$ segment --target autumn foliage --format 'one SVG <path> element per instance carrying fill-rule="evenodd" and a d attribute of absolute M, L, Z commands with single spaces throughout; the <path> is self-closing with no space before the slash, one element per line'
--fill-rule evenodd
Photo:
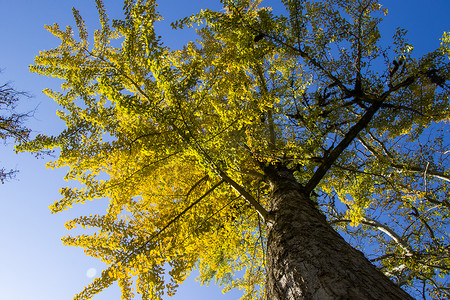
<path fill-rule="evenodd" d="M 66 223 L 66 228 L 89 227 L 97 229 L 95 234 L 63 237 L 64 244 L 84 248 L 86 253 L 105 262 L 109 267 L 78 295 L 76 299 L 88 299 L 117 281 L 125 299 L 131 299 L 136 291 L 146 300 L 173 294 L 193 268 L 199 269 L 201 282 L 218 281 L 227 290 L 238 288 L 245 290 L 243 299 L 261 299 L 264 294 L 267 228 L 273 222 L 269 168 L 288 169 L 329 222 L 356 246 L 366 250 L 366 256 L 386 275 L 409 292 L 444 298 L 449 295 L 448 275 L 450 264 L 448 229 L 450 212 L 448 154 L 449 86 L 448 35 L 444 36 L 441 48 L 417 58 L 406 38 L 406 31 L 399 29 L 393 38 L 382 40 L 378 26 L 387 10 L 374 0 L 282 1 L 283 8 L 274 11 L 257 0 L 222 0 L 224 11 L 205 10 L 172 24 L 176 29 L 197 26 L 198 39 L 175 51 L 166 47 L 153 26 L 160 20 L 155 1 L 124 1 L 124 20 L 109 20 L 102 1 L 96 0 L 101 27 L 90 37 L 80 14 L 74 9 L 78 35 L 69 27 L 47 26 L 47 30 L 61 40 L 61 46 L 38 54 L 30 71 L 64 80 L 60 91 L 46 90 L 46 94 L 60 105 L 59 117 L 66 122 L 67 128 L 57 136 L 40 135 L 19 149 L 29 151 L 58 148 L 58 159 L 49 164 L 50 168 L 70 167 L 65 179 L 82 184 L 61 188 L 62 197 L 50 207 L 53 214 L 94 199 L 107 198 L 110 206 L 104 215 L 82 216 Z"/>

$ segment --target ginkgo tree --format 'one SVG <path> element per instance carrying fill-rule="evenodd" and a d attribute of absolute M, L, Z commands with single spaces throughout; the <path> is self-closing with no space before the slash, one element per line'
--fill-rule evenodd
<path fill-rule="evenodd" d="M 177 50 L 169 49 L 155 30 L 155 24 L 161 19 L 154 0 L 125 0 L 123 20 L 109 20 L 102 1 L 96 0 L 101 26 L 91 38 L 80 14 L 74 9 L 78 35 L 68 26 L 65 31 L 56 24 L 46 28 L 61 40 L 60 47 L 39 53 L 30 71 L 64 80 L 60 91 L 44 90 L 62 107 L 58 114 L 68 127 L 57 136 L 41 135 L 17 148 L 23 151 L 58 149 L 58 159 L 48 165 L 52 168 L 70 167 L 65 178 L 82 184 L 61 189 L 62 198 L 50 207 L 53 214 L 89 200 L 107 198 L 110 206 L 104 215 L 82 216 L 66 223 L 68 230 L 78 226 L 96 228 L 95 234 L 63 237 L 63 244 L 85 248 L 86 254 L 101 259 L 109 267 L 75 298 L 89 299 L 115 282 L 122 288 L 122 299 L 132 299 L 136 291 L 145 299 L 158 299 L 172 294 L 194 268 L 199 270 L 201 283 L 217 280 L 227 290 L 239 288 L 244 290 L 244 299 L 412 299 L 402 288 L 413 294 L 443 298 L 449 295 L 448 273 L 450 269 L 448 229 L 450 204 L 447 199 L 449 186 L 448 155 L 449 86 L 448 35 L 444 35 L 441 48 L 417 58 L 406 38 L 406 31 L 398 29 L 393 39 L 382 40 L 378 26 L 387 11 L 376 0 L 281 1 L 285 10 L 276 13 L 260 0 L 222 0 L 223 11 L 205 10 L 174 23 L 174 29 L 197 26 L 198 39 Z M 334 230 L 339 230 L 353 243 L 353 248 Z"/>

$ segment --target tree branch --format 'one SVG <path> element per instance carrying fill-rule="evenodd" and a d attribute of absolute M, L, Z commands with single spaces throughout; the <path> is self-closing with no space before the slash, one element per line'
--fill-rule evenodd
<path fill-rule="evenodd" d="M 188 211 L 194 206 L 197 204 L 208 195 L 224 182 L 224 180 L 221 180 L 217 183 L 207 191 L 200 197 L 189 205 L 181 212 L 178 214 L 172 219 L 161 229 L 157 232 L 155 233 L 146 241 L 140 246 L 139 246 L 137 250 L 132 252 L 139 253 L 141 253 L 146 246 L 155 238 L 158 236 L 185 214 Z M 131 257 L 132 253 L 127 255 L 125 259 Z"/>
<path fill-rule="evenodd" d="M 322 163 L 317 169 L 313 175 L 305 186 L 305 190 L 308 194 L 314 189 L 339 156 L 349 145 L 359 133 L 361 131 L 366 127 L 380 107 L 381 107 L 382 101 L 378 101 L 372 105 L 355 125 L 353 125 L 338 145 L 331 151 L 327 157 L 324 157 L 324 161 Z"/>
<path fill-rule="evenodd" d="M 425 168 L 415 165 L 408 165 L 392 162 L 392 155 L 390 154 L 388 155 L 389 157 L 383 155 L 377 152 L 376 149 L 371 146 L 359 136 L 357 138 L 361 143 L 370 153 L 379 159 L 386 159 L 390 160 L 389 165 L 394 168 L 401 171 L 405 171 L 415 173 L 421 173 L 426 176 L 430 176 L 446 181 L 450 183 L 450 177 L 442 172 L 427 168 Z M 384 151 L 389 154 L 386 149 Z"/>
<path fill-rule="evenodd" d="M 341 141 L 330 153 L 326 158 L 325 156 L 323 163 L 319 166 L 314 174 L 305 186 L 305 190 L 308 194 L 314 189 L 339 156 L 350 144 L 354 139 L 368 124 L 372 119 L 375 114 L 381 107 L 383 103 L 390 94 L 404 87 L 408 86 L 414 82 L 417 76 L 411 76 L 395 86 L 391 87 L 374 101 L 374 103 L 368 108 L 366 112 L 357 123 L 353 125 Z M 365 98 L 371 98 L 367 94 Z"/>
<path fill-rule="evenodd" d="M 267 210 L 250 194 L 241 186 L 229 177 L 225 172 L 221 171 L 220 170 L 219 175 L 219 176 L 244 198 L 258 213 L 265 223 L 269 223 L 272 221 Z"/>
<path fill-rule="evenodd" d="M 362 218 L 361 223 L 362 224 L 373 227 L 384 233 L 390 237 L 397 245 L 403 249 L 407 256 L 413 256 L 414 252 L 414 250 L 394 231 L 389 227 L 386 225 L 379 222 L 378 221 L 366 218 Z M 348 219 L 339 219 L 331 222 L 332 223 L 339 223 L 343 222 L 345 223 L 349 223 L 352 221 Z"/>

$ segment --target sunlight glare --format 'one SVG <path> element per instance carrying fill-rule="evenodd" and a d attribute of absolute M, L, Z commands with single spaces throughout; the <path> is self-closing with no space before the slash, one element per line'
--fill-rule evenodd
<path fill-rule="evenodd" d="M 98 271 L 94 268 L 89 268 L 86 273 L 86 275 L 88 278 L 92 278 L 95 277 L 95 276 L 97 272 Z"/>

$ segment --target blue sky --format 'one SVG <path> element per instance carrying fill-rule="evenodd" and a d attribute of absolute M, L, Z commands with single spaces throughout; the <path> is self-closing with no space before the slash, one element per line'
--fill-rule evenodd
<path fill-rule="evenodd" d="M 87 205 L 75 207 L 70 211 L 51 216 L 48 206 L 60 197 L 58 190 L 68 184 L 62 180 L 66 170 L 47 170 L 44 163 L 51 158 L 36 159 L 30 154 L 14 155 L 11 143 L 0 147 L 0 165 L 9 168 L 16 168 L 21 170 L 16 179 L 0 186 L 0 200 L 2 211 L 0 222 L 2 241 L 0 249 L 0 280 L 2 288 L 0 292 L 0 300 L 21 300 L 30 299 L 59 300 L 70 299 L 92 280 L 86 276 L 89 268 L 97 268 L 97 275 L 102 267 L 101 263 L 84 255 L 82 249 L 63 246 L 59 238 L 69 233 L 64 227 L 65 221 L 94 210 L 100 213 L 105 209 L 106 202 L 101 200 Z M 32 97 L 23 99 L 20 108 L 24 112 L 36 109 L 34 116 L 27 125 L 37 133 L 56 133 L 64 127 L 55 114 L 57 105 L 41 93 L 42 89 L 49 87 L 57 88 L 60 83 L 56 80 L 38 76 L 28 72 L 28 67 L 39 50 L 49 49 L 57 46 L 58 40 L 49 34 L 42 26 L 57 22 L 61 26 L 74 25 L 71 9 L 75 6 L 86 20 L 88 27 L 92 30 L 97 26 L 94 0 L 0 0 L 2 15 L 0 19 L 0 67 L 3 71 L 0 75 L 0 83 L 10 81 L 16 89 L 28 92 Z M 443 31 L 450 31 L 450 0 L 392 0 L 382 2 L 390 10 L 382 27 L 386 38 L 392 35 L 396 27 L 408 28 L 410 41 L 415 47 L 415 54 L 419 55 L 438 47 Z M 176 47 L 190 39 L 190 34 L 168 31 L 168 24 L 172 21 L 195 12 L 202 8 L 220 8 L 219 0 L 165 0 L 160 2 L 160 11 L 167 19 L 162 25 L 162 34 L 170 47 Z M 237 299 L 239 293 L 223 295 L 217 287 L 203 288 L 190 277 L 179 291 L 178 295 L 169 299 Z M 112 17 L 120 15 L 122 4 L 120 0 L 105 0 L 106 8 Z M 93 299 L 121 299 L 118 287 L 113 287 Z M 269 6 L 280 1 L 269 0 L 262 2 Z"/>

